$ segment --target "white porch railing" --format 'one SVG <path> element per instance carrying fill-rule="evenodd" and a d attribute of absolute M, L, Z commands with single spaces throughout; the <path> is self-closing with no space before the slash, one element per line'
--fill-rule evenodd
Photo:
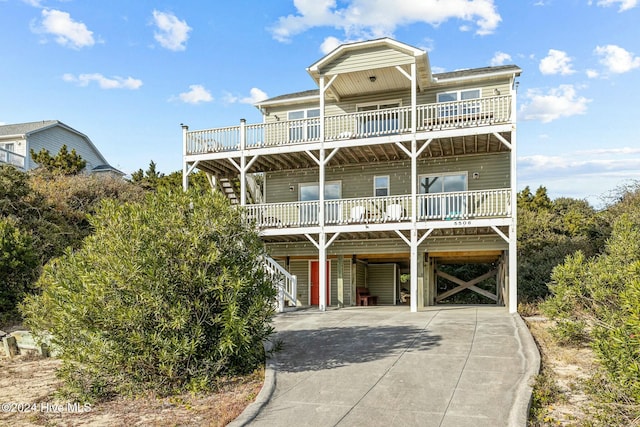
<path fill-rule="evenodd" d="M 417 221 L 477 218 L 508 217 L 511 213 L 511 189 L 506 189 L 485 190 L 445 193 L 423 194 L 417 195 Z M 411 221 L 412 208 L 411 195 L 399 195 L 395 196 L 357 198 L 325 200 L 325 225 L 344 225 L 362 223 L 404 222 Z M 247 218 L 260 228 L 305 227 L 319 225 L 318 213 L 319 209 L 319 201 L 293 202 L 249 205 L 245 206 Z"/>
<path fill-rule="evenodd" d="M 0 163 L 8 164 L 12 165 L 21 169 L 25 169 L 26 157 L 21 155 L 5 149 L 0 147 Z"/>
<path fill-rule="evenodd" d="M 266 256 L 264 259 L 264 263 L 265 269 L 278 289 L 277 303 L 279 312 L 284 312 L 287 299 L 293 307 L 297 305 L 297 277 L 291 274 L 270 257 Z"/>
<path fill-rule="evenodd" d="M 511 189 L 498 189 L 494 190 L 487 190 L 460 192 L 427 194 L 417 195 L 418 213 L 417 217 L 419 221 L 432 220 L 449 220 L 473 218 L 502 217 L 510 215 L 511 209 Z"/>
<path fill-rule="evenodd" d="M 508 123 L 511 119 L 511 95 L 501 95 L 492 97 L 443 103 L 423 104 L 416 107 L 416 130 L 420 132 L 453 128 L 489 125 L 496 123 Z M 333 140 L 370 137 L 410 133 L 412 129 L 411 116 L 411 107 L 401 107 L 338 115 L 326 116 L 324 122 L 325 140 Z M 320 119 L 316 117 L 296 120 L 279 120 L 274 122 L 257 124 L 249 124 L 245 126 L 245 145 L 247 149 L 314 142 L 320 141 Z M 240 149 L 242 126 L 223 127 L 223 128 L 187 131 L 186 136 L 186 154 L 198 154 L 231 151 L 236 151 Z"/>

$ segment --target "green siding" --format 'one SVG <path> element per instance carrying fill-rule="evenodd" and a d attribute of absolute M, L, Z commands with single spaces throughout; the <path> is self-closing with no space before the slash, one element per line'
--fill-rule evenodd
<path fill-rule="evenodd" d="M 367 268 L 367 283 L 370 294 L 378 296 L 378 304 L 383 305 L 394 305 L 396 299 L 395 295 L 396 281 L 396 264 L 369 264 Z"/>
<path fill-rule="evenodd" d="M 461 156 L 418 161 L 418 175 L 425 175 L 464 172 L 468 173 L 468 191 L 488 189 L 509 188 L 510 184 L 510 153 L 497 153 L 492 154 Z M 409 160 L 400 161 L 386 162 L 362 165 L 353 165 L 330 167 L 326 167 L 326 181 L 342 181 L 342 198 L 373 197 L 373 178 L 377 175 L 390 175 L 390 195 L 411 194 L 411 164 Z M 265 203 L 293 202 L 298 200 L 298 184 L 303 183 L 318 182 L 318 168 L 308 169 L 270 172 L 265 175 L 266 186 Z M 471 177 L 474 172 L 480 173 L 479 179 L 475 180 Z M 294 191 L 289 191 L 292 185 Z"/>
<path fill-rule="evenodd" d="M 409 64 L 414 62 L 414 57 L 388 47 L 374 47 L 348 53 L 337 58 L 319 71 L 324 74 L 335 74 L 359 71 L 363 71 L 398 65 Z"/>
<path fill-rule="evenodd" d="M 305 306 L 309 304 L 309 264 L 307 260 L 290 260 L 290 273 L 297 276 L 297 297 L 301 304 Z"/>

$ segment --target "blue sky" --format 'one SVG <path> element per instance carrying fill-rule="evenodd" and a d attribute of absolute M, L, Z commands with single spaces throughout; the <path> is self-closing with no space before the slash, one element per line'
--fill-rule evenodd
<path fill-rule="evenodd" d="M 316 87 L 305 69 L 340 43 L 388 36 L 428 51 L 434 72 L 514 63 L 523 69 L 518 91 L 518 187 L 546 185 L 551 196 L 583 197 L 598 205 L 599 196 L 628 181 L 640 179 L 640 107 L 640 0 L 348 0 L 238 0 L 231 2 L 214 1 L 140 0 L 0 0 L 0 124 L 57 119 L 88 135 L 112 164 L 127 173 L 147 166 L 152 159 L 165 174 L 181 168 L 181 122 L 195 129 L 236 125 L 242 117 L 252 124 L 262 119 L 252 103 L 265 98 Z"/>

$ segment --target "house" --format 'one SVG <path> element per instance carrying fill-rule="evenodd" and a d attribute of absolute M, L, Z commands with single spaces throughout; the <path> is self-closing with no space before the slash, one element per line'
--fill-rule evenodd
<path fill-rule="evenodd" d="M 280 303 L 325 307 L 357 305 L 357 289 L 366 288 L 379 305 L 406 303 L 411 312 L 443 302 L 458 292 L 476 292 L 516 313 L 516 80 L 522 69 L 513 65 L 477 68 L 433 74 L 427 52 L 389 38 L 344 44 L 306 68 L 318 89 L 275 97 L 255 104 L 263 114 L 263 123 L 248 124 L 242 119 L 239 124 L 214 129 L 192 130 L 183 124 L 183 185 L 188 187 L 188 177 L 196 168 L 206 172 L 213 182 L 244 208 L 244 215 L 258 227 L 270 254 L 270 271 L 286 277 Z M 487 264 L 491 270 L 472 280 L 463 280 L 442 271 L 443 264 Z M 476 286 L 487 279 L 496 284 L 492 291 Z M 445 282 L 455 285 L 443 292 L 437 284 Z"/>
<path fill-rule="evenodd" d="M 0 164 L 4 163 L 13 165 L 23 170 L 30 170 L 39 166 L 30 157 L 30 151 L 39 152 L 44 148 L 52 155 L 57 154 L 63 145 L 67 146 L 68 151 L 75 150 L 87 164 L 85 170 L 89 173 L 108 173 L 122 176 L 124 174 L 110 165 L 89 138 L 84 134 L 57 120 L 41 121 L 0 126 Z"/>

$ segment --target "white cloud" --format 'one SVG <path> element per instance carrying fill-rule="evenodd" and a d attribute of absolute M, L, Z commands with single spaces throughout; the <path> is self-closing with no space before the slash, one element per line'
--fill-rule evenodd
<path fill-rule="evenodd" d="M 624 73 L 640 67 L 640 57 L 636 56 L 624 49 L 615 45 L 607 45 L 605 46 L 600 46 L 596 47 L 595 52 L 600 57 L 600 63 L 607 67 L 608 71 L 612 73 Z"/>
<path fill-rule="evenodd" d="M 503 52 L 497 51 L 494 55 L 490 62 L 491 67 L 492 66 L 498 66 L 503 65 L 508 62 L 512 61 L 512 57 L 508 54 Z"/>
<path fill-rule="evenodd" d="M 209 91 L 202 85 L 190 85 L 189 87 L 190 91 L 179 94 L 178 99 L 185 103 L 194 104 L 198 104 L 204 102 L 209 102 L 213 101 L 213 98 Z"/>
<path fill-rule="evenodd" d="M 619 12 L 623 12 L 635 8 L 638 4 L 638 0 L 599 0 L 597 3 L 598 6 L 606 7 L 611 6 L 618 4 L 620 5 Z"/>
<path fill-rule="evenodd" d="M 268 96 L 265 92 L 258 88 L 250 88 L 250 92 L 249 96 L 244 97 L 240 97 L 232 94 L 228 92 L 225 92 L 223 99 L 224 102 L 229 104 L 238 103 L 250 104 L 252 105 L 256 103 L 264 100 L 268 98 Z"/>
<path fill-rule="evenodd" d="M 603 198 L 613 190 L 629 180 L 640 179 L 640 157 L 638 151 L 625 148 L 618 149 L 614 149 L 589 152 L 570 152 L 554 156 L 536 155 L 519 157 L 517 161 L 518 179 L 519 187 L 522 188 L 526 185 L 536 189 L 539 185 L 545 185 L 551 197 L 571 197 L 581 199 L 587 199 L 592 205 L 602 207 L 605 201 Z M 635 158 L 628 155 L 636 154 Z"/>
<path fill-rule="evenodd" d="M 585 71 L 587 72 L 586 73 L 588 78 L 596 78 L 600 76 L 599 72 L 597 70 L 589 69 Z"/>
<path fill-rule="evenodd" d="M 484 35 L 493 33 L 502 19 L 498 12 L 493 0 L 422 0 L 418 2 L 411 2 L 404 0 L 349 0 L 338 2 L 334 0 L 293 0 L 298 13 L 280 17 L 277 23 L 272 29 L 273 37 L 280 42 L 290 41 L 292 37 L 314 27 L 330 27 L 342 30 L 348 39 L 355 40 L 392 36 L 395 29 L 399 26 L 415 23 L 424 23 L 436 26 L 453 18 L 466 22 L 460 26 L 463 31 L 469 22 L 475 24 L 476 34 Z"/>
<path fill-rule="evenodd" d="M 164 48 L 174 51 L 181 51 L 186 49 L 186 43 L 189 37 L 189 32 L 193 29 L 187 25 L 186 21 L 179 20 L 174 14 L 170 13 L 160 12 L 154 9 L 153 14 L 154 23 L 158 29 L 154 33 L 155 40 Z"/>
<path fill-rule="evenodd" d="M 574 85 L 560 85 L 559 87 L 550 89 L 545 95 L 538 90 L 534 89 L 528 90 L 525 96 L 529 100 L 521 106 L 520 112 L 524 120 L 538 120 L 547 123 L 563 117 L 568 117 L 585 113 L 587 109 L 587 105 L 591 100 L 584 97 L 578 97 Z"/>
<path fill-rule="evenodd" d="M 540 61 L 539 68 L 542 74 L 549 75 L 554 74 L 569 75 L 576 71 L 572 69 L 571 58 L 567 56 L 566 52 L 554 49 L 550 49 L 547 56 Z"/>
<path fill-rule="evenodd" d="M 326 38 L 323 42 L 320 47 L 321 52 L 325 55 L 331 52 L 339 46 L 344 43 L 346 42 L 342 41 L 341 41 L 337 38 L 331 36 Z"/>
<path fill-rule="evenodd" d="M 144 84 L 141 80 L 130 77 L 124 78 L 116 76 L 108 78 L 99 73 L 94 73 L 90 74 L 82 74 L 75 76 L 72 74 L 64 74 L 62 78 L 65 82 L 76 83 L 80 86 L 87 87 L 91 82 L 95 82 L 103 89 L 126 89 L 135 90 L 140 88 Z"/>
<path fill-rule="evenodd" d="M 41 2 L 42 4 L 42 0 L 21 0 L 24 1 L 22 2 L 35 7 L 42 7 Z"/>
<path fill-rule="evenodd" d="M 34 27 L 33 32 L 40 33 L 50 34 L 54 36 L 57 43 L 63 46 L 70 47 L 74 49 L 79 49 L 83 47 L 93 46 L 95 42 L 92 31 L 88 30 L 85 24 L 81 22 L 74 21 L 71 17 L 69 13 L 52 9 L 43 9 L 41 13 L 42 19 L 39 26 Z"/>
<path fill-rule="evenodd" d="M 250 89 L 250 95 L 247 97 L 241 98 L 240 101 L 241 103 L 250 104 L 254 104 L 258 102 L 262 101 L 268 98 L 268 96 L 265 92 L 258 88 L 254 88 L 256 87 Z"/>

